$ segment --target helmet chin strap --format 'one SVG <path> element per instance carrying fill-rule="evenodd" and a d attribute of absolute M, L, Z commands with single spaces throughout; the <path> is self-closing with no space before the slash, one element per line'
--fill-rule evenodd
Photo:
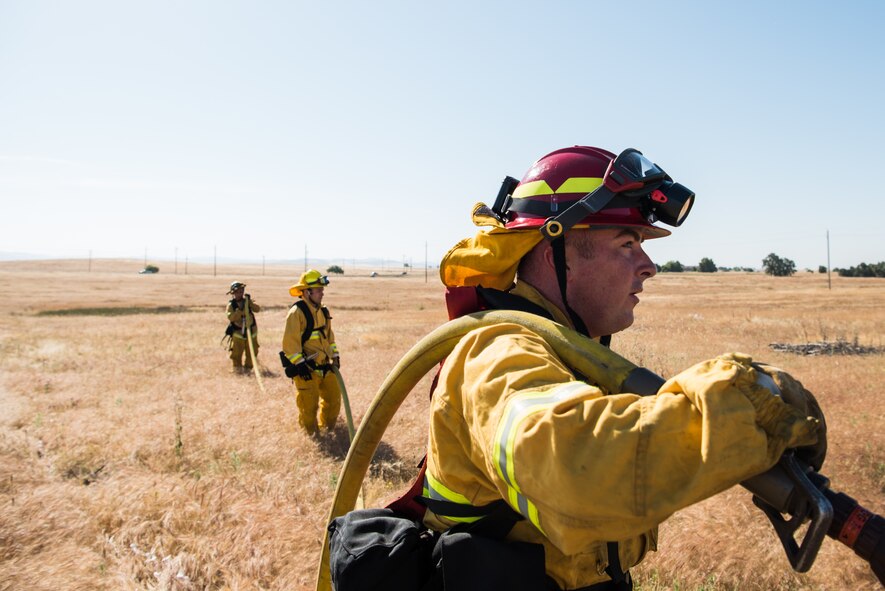
<path fill-rule="evenodd" d="M 567 295 L 567 269 L 564 234 L 550 241 L 553 253 L 553 259 L 562 301 L 566 311 L 577 331 L 586 336 L 591 337 L 586 326 L 580 317 L 571 307 L 568 302 Z M 611 340 L 611 335 L 604 335 L 600 337 L 600 343 L 604 346 L 609 347 Z"/>

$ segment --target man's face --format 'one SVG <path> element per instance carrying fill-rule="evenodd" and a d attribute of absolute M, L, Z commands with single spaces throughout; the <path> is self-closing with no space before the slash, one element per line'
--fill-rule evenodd
<path fill-rule="evenodd" d="M 309 300 L 316 306 L 320 306 L 324 295 L 324 287 L 314 287 L 308 289 L 304 292 Z"/>
<path fill-rule="evenodd" d="M 234 298 L 239 301 L 244 299 L 244 292 L 245 286 L 243 286 L 236 288 L 233 292 Z"/>
<path fill-rule="evenodd" d="M 634 320 L 633 310 L 639 301 L 637 294 L 642 291 L 643 281 L 657 274 L 655 266 L 643 249 L 641 235 L 637 230 L 620 228 L 578 230 L 589 234 L 590 257 L 582 256 L 566 237 L 568 274 L 567 289 L 568 303 L 583 320 L 591 337 L 613 334 L 630 326 Z"/>

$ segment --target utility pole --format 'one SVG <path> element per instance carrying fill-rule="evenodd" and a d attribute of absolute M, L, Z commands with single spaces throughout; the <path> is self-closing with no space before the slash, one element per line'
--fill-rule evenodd
<path fill-rule="evenodd" d="M 174 252 L 174 271 L 177 276 L 177 247 L 175 247 Z"/>
<path fill-rule="evenodd" d="M 265 274 L 265 257 L 263 254 L 262 259 L 262 276 L 266 275 Z"/>
<path fill-rule="evenodd" d="M 88 272 L 91 272 L 92 256 L 92 251 L 90 248 L 89 253 Z"/>
<path fill-rule="evenodd" d="M 827 230 L 827 289 L 833 289 L 833 281 L 830 275 L 830 232 L 831 231 Z"/>

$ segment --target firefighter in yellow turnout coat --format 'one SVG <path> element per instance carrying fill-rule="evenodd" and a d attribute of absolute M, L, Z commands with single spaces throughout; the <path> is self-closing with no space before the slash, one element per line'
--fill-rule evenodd
<path fill-rule="evenodd" d="M 257 360 L 259 346 L 257 338 L 258 328 L 253 313 L 261 310 L 260 306 L 251 300 L 250 296 L 244 293 L 246 284 L 236 281 L 231 284 L 228 294 L 234 295 L 227 305 L 226 313 L 229 323 L 230 338 L 229 347 L 229 354 L 232 364 L 232 371 L 238 373 L 251 370 L 253 366 L 252 358 L 248 350 L 248 341 L 247 332 L 245 328 L 248 323 L 255 355 Z"/>
<path fill-rule="evenodd" d="M 632 589 L 629 570 L 657 547 L 657 526 L 675 511 L 711 496 L 773 466 L 787 447 L 798 447 L 812 465 L 819 467 L 825 448 L 823 418 L 812 396 L 787 374 L 738 354 L 727 354 L 699 364 L 671 378 L 655 396 L 609 394 L 570 371 L 540 336 L 517 324 L 502 324 L 476 329 L 463 338 L 444 362 L 432 401 L 427 470 L 423 493 L 426 497 L 479 507 L 502 498 L 524 518 L 511 529 L 508 539 L 543 545 L 546 574 L 559 589 Z M 578 146 L 553 153 L 540 159 L 513 190 L 504 207 L 475 206 L 474 222 L 494 228 L 462 241 L 445 256 L 439 269 L 443 282 L 450 287 L 481 286 L 589 336 L 603 339 L 630 326 L 644 281 L 655 274 L 655 267 L 642 248 L 643 239 L 667 236 L 670 231 L 652 224 L 641 202 L 624 201 L 591 214 L 583 213 L 554 240 L 545 240 L 538 228 L 601 185 L 614 154 L 594 148 Z M 442 531 L 465 519 L 428 512 L 424 523 Z M 784 398 L 772 395 L 771 380 L 779 386 Z"/>
<path fill-rule="evenodd" d="M 296 401 L 299 412 L 299 424 L 309 434 L 316 434 L 318 429 L 331 430 L 334 426 L 341 407 L 341 392 L 336 378 L 331 369 L 332 365 L 340 368 L 340 359 L 328 310 L 322 304 L 325 286 L 330 282 L 316 270 L 309 270 L 301 275 L 298 283 L 290 288 L 290 294 L 302 299 L 290 308 L 287 316 L 282 344 L 283 354 L 294 368 L 295 375 L 293 379 L 296 387 Z M 310 327 L 309 334 L 304 333 Z"/>

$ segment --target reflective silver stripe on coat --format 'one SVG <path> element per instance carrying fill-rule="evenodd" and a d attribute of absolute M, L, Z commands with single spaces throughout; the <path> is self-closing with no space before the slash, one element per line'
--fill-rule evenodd
<path fill-rule="evenodd" d="M 499 475 L 508 486 L 508 502 L 543 533 L 537 509 L 533 503 L 523 495 L 515 476 L 514 452 L 517 436 L 524 421 L 532 415 L 543 412 L 573 396 L 576 391 L 588 387 L 584 382 L 570 382 L 547 391 L 522 393 L 515 395 L 507 402 L 495 436 L 495 447 L 494 452 L 497 459 L 496 466 Z"/>

